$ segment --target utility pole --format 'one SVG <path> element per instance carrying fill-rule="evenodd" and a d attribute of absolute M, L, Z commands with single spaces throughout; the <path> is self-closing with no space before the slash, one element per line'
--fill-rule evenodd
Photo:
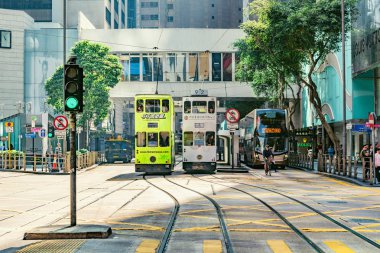
<path fill-rule="evenodd" d="M 70 167 L 71 169 L 70 176 L 71 202 L 70 200 L 71 212 L 71 226 L 76 226 L 76 159 L 76 149 L 75 145 L 76 131 L 76 113 L 71 111 L 70 116 Z"/>
<path fill-rule="evenodd" d="M 346 69 L 345 54 L 345 4 L 344 0 L 341 0 L 341 16 L 342 22 L 341 20 L 342 30 L 342 76 L 343 96 L 343 118 L 342 123 L 343 127 L 342 132 L 342 160 L 343 164 L 342 165 L 343 172 L 345 175 L 346 169 L 346 72 L 345 67 Z"/>

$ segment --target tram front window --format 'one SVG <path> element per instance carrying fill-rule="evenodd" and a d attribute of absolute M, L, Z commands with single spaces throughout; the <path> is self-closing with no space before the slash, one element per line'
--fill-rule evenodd
<path fill-rule="evenodd" d="M 146 106 L 145 111 L 149 113 L 155 113 L 160 112 L 160 100 L 156 99 L 147 99 L 146 102 Z"/>
<path fill-rule="evenodd" d="M 143 112 L 143 101 L 144 100 L 141 99 L 137 100 L 136 105 L 136 111 L 139 112 Z"/>
<path fill-rule="evenodd" d="M 169 145 L 169 132 L 160 132 L 160 147 L 168 147 Z"/>
<path fill-rule="evenodd" d="M 148 136 L 148 147 L 157 147 L 158 145 L 158 133 L 149 133 Z"/>
<path fill-rule="evenodd" d="M 184 138 L 183 140 L 184 146 L 193 146 L 193 132 L 184 132 Z"/>
<path fill-rule="evenodd" d="M 191 102 L 189 101 L 185 101 L 184 104 L 184 111 L 186 114 L 191 113 Z"/>
<path fill-rule="evenodd" d="M 196 132 L 194 138 L 194 145 L 197 146 L 203 146 L 205 145 L 204 134 L 205 136 L 204 132 Z"/>
<path fill-rule="evenodd" d="M 270 137 L 266 139 L 265 144 L 265 145 L 268 144 L 271 148 L 272 146 L 272 152 L 286 152 L 288 148 L 287 145 L 287 138 L 283 137 Z"/>
<path fill-rule="evenodd" d="M 162 100 L 162 112 L 165 113 L 169 111 L 169 100 Z"/>
<path fill-rule="evenodd" d="M 146 145 L 146 132 L 137 132 L 137 147 L 145 147 Z"/>
<path fill-rule="evenodd" d="M 215 146 L 215 132 L 206 132 L 206 145 L 209 146 Z"/>
<path fill-rule="evenodd" d="M 192 106 L 192 113 L 206 113 L 207 111 L 207 101 L 193 101 Z"/>
<path fill-rule="evenodd" d="M 215 112 L 215 101 L 209 101 L 208 104 L 208 111 L 210 114 L 214 114 Z"/>

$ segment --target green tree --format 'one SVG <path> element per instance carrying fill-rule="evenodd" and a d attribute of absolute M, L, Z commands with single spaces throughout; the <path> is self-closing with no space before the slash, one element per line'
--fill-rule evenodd
<path fill-rule="evenodd" d="M 247 36 L 244 40 L 250 47 L 250 53 L 254 55 L 256 49 L 256 54 L 265 55 L 263 63 L 283 80 L 291 79 L 301 83 L 303 87 L 307 89 L 310 103 L 312 104 L 320 119 L 322 124 L 330 138 L 334 142 L 335 150 L 339 151 L 339 141 L 332 129 L 326 121 L 322 112 L 322 105 L 313 76 L 316 71 L 323 62 L 328 53 L 335 52 L 339 49 L 341 41 L 341 0 L 296 0 L 280 1 L 274 0 L 256 0 L 251 3 L 250 7 L 252 11 L 251 15 L 257 17 L 257 20 L 249 21 L 241 25 Z M 346 0 L 345 11 L 345 34 L 350 28 L 355 0 Z"/>
<path fill-rule="evenodd" d="M 72 54 L 77 56 L 77 62 L 84 70 L 84 87 L 85 91 L 84 96 L 84 108 L 78 123 L 83 126 L 86 121 L 88 120 L 96 125 L 102 122 L 106 117 L 111 103 L 109 99 L 109 90 L 115 86 L 120 80 L 122 72 L 122 67 L 117 56 L 110 55 L 110 48 L 99 43 L 95 43 L 87 41 L 80 41 L 74 45 L 71 51 Z M 63 113 L 64 106 L 63 97 L 63 67 L 59 66 L 55 72 L 46 82 L 45 87 L 48 97 L 48 103 L 55 108 L 56 113 Z"/>

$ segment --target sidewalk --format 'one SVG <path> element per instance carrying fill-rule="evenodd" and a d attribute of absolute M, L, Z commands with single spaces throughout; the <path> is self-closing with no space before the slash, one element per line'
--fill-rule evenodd
<path fill-rule="evenodd" d="M 371 184 L 368 180 L 363 182 L 363 178 L 362 171 L 361 167 L 357 169 L 357 178 L 354 178 L 353 175 L 351 177 L 340 175 L 339 175 L 335 173 L 322 172 L 318 171 L 318 163 L 316 159 L 314 161 L 314 170 L 310 170 L 298 167 L 294 167 L 288 166 L 288 167 L 296 169 L 305 170 L 303 171 L 319 174 L 328 177 L 340 180 L 361 186 L 368 187 L 380 187 L 380 183 L 375 184 Z"/>

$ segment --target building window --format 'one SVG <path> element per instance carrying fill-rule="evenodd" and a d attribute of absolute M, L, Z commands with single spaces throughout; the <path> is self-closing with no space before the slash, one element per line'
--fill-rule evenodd
<path fill-rule="evenodd" d="M 221 81 L 221 54 L 219 53 L 212 53 L 212 81 Z"/>
<path fill-rule="evenodd" d="M 237 10 L 241 11 L 243 9 L 240 8 Z"/>
<path fill-rule="evenodd" d="M 123 5 L 125 5 L 125 0 L 122 0 Z"/>
<path fill-rule="evenodd" d="M 214 19 L 214 16 L 212 16 L 212 19 Z"/>
<path fill-rule="evenodd" d="M 211 7 L 214 7 L 216 5 L 212 4 L 211 3 Z"/>
<path fill-rule="evenodd" d="M 106 20 L 109 26 L 111 26 L 111 13 L 107 7 L 106 8 Z"/>
<path fill-rule="evenodd" d="M 126 27 L 125 26 L 125 22 L 126 16 L 124 12 L 125 11 L 122 11 L 121 16 L 122 28 Z"/>
<path fill-rule="evenodd" d="M 32 17 L 35 21 L 36 22 L 51 22 L 52 20 L 52 0 L 40 0 L 36 1 L 26 0 L 0 0 L 0 8 L 17 10 L 21 10 L 24 11 Z"/>
<path fill-rule="evenodd" d="M 115 19 L 114 21 L 114 29 L 118 29 L 119 27 L 118 23 Z"/>
<path fill-rule="evenodd" d="M 223 81 L 232 81 L 232 54 L 230 53 L 223 53 Z"/>
<path fill-rule="evenodd" d="M 141 20 L 158 20 L 158 17 L 160 16 L 156 15 L 141 15 Z"/>
<path fill-rule="evenodd" d="M 167 9 L 170 9 L 168 10 L 173 9 L 174 9 L 174 5 L 172 4 L 167 4 Z"/>
<path fill-rule="evenodd" d="M 158 6 L 158 2 L 141 2 L 141 8 L 157 8 Z"/>
<path fill-rule="evenodd" d="M 173 16 L 168 16 L 167 18 L 167 22 L 173 22 L 174 18 Z"/>
<path fill-rule="evenodd" d="M 135 55 L 137 56 L 132 56 L 130 59 L 130 80 L 133 81 L 140 81 L 140 59 L 139 55 Z"/>
<path fill-rule="evenodd" d="M 115 13 L 119 14 L 119 4 L 118 0 L 114 0 L 114 9 Z"/>

